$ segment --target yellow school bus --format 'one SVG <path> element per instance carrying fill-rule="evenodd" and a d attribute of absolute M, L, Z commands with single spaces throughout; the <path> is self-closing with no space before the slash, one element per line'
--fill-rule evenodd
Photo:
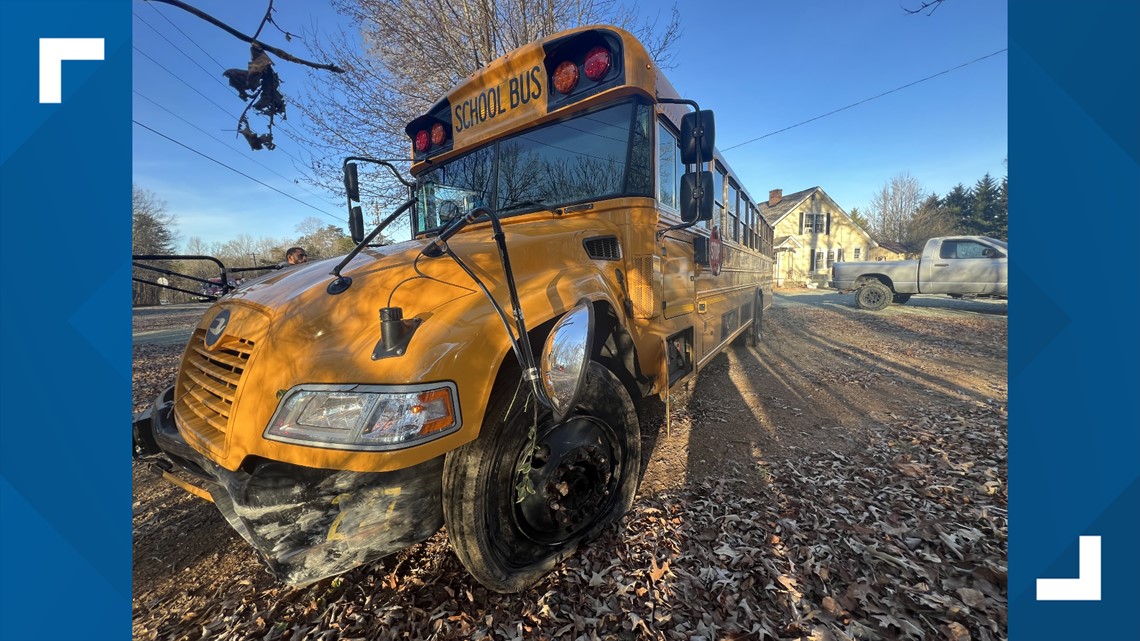
<path fill-rule="evenodd" d="M 361 218 L 358 157 L 345 162 L 350 227 L 358 246 L 345 257 L 289 267 L 224 296 L 204 316 L 187 345 L 175 383 L 133 422 L 135 453 L 182 487 L 212 501 L 282 581 L 303 585 L 423 541 L 445 525 L 450 543 L 470 574 L 493 591 L 522 591 L 628 510 L 638 487 L 642 456 L 635 399 L 668 393 L 693 377 L 735 338 L 756 344 L 772 294 L 772 230 L 715 145 L 712 113 L 679 96 L 635 37 L 615 27 L 594 26 L 565 31 L 514 50 L 460 83 L 406 129 L 413 156 L 408 200 L 367 235 Z M 373 243 L 386 224 L 410 217 L 412 239 L 382 247 Z"/>

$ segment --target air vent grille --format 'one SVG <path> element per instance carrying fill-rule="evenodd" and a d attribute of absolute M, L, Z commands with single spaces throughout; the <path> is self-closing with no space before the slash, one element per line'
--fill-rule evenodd
<path fill-rule="evenodd" d="M 608 260 L 615 261 L 621 259 L 621 251 L 620 244 L 617 238 L 612 236 L 590 238 L 585 240 L 584 245 L 586 251 L 590 258 L 596 260 Z"/>

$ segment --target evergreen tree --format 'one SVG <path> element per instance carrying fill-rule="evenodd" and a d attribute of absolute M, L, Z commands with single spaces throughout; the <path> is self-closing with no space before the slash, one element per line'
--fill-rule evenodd
<path fill-rule="evenodd" d="M 872 227 L 871 222 L 859 209 L 858 207 L 853 207 L 849 213 L 850 220 L 869 233 Z"/>
<path fill-rule="evenodd" d="M 994 213 L 993 223 L 990 230 L 990 236 L 1001 240 L 1008 240 L 1008 176 L 1004 176 L 1001 182 L 998 194 L 998 198 Z"/>
<path fill-rule="evenodd" d="M 954 234 L 957 221 L 953 213 L 944 206 L 944 201 L 935 194 L 931 194 L 921 204 L 909 222 L 905 239 L 903 243 L 907 250 L 914 253 L 921 253 L 926 243 L 930 238 Z"/>
<path fill-rule="evenodd" d="M 970 193 L 971 199 L 969 215 L 967 219 L 967 233 L 991 236 L 996 223 L 996 218 L 999 201 L 999 187 L 990 174 L 986 173 L 975 185 Z"/>
<path fill-rule="evenodd" d="M 956 222 L 958 230 L 962 233 L 969 233 L 967 222 L 970 216 L 972 196 L 962 183 L 957 183 L 940 202 L 947 216 Z"/>

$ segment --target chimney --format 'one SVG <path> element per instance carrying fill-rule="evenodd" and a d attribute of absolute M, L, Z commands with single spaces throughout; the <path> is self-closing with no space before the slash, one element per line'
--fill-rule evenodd
<path fill-rule="evenodd" d="M 782 199 L 782 189 L 774 189 L 769 192 L 768 206 L 773 207 L 780 203 Z"/>

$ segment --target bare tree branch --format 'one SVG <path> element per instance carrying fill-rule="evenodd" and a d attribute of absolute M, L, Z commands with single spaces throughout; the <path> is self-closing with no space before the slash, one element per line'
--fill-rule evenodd
<path fill-rule="evenodd" d="M 933 14 L 934 11 L 941 5 L 944 0 L 923 0 L 917 9 L 911 9 L 900 5 L 905 12 L 909 14 L 917 14 L 926 11 L 928 16 Z"/>
<path fill-rule="evenodd" d="M 298 58 L 281 49 L 267 44 L 256 39 L 256 35 L 251 37 L 240 32 L 210 15 L 192 6 L 178 0 L 146 0 L 150 2 L 158 2 L 168 4 L 184 10 L 218 27 L 237 38 L 287 61 L 337 73 L 345 73 L 344 69 L 336 65 L 325 63 L 318 63 Z M 266 21 L 271 21 L 272 2 L 265 18 L 256 33 L 259 34 Z"/>

